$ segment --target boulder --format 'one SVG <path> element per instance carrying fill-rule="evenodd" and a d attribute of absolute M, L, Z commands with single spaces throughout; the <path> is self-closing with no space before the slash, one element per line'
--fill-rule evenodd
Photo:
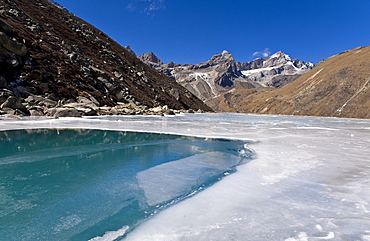
<path fill-rule="evenodd" d="M 162 107 L 160 106 L 156 107 L 149 109 L 153 112 L 162 112 Z"/>
<path fill-rule="evenodd" d="M 7 83 L 6 79 L 2 76 L 0 76 L 0 88 L 4 88 L 7 84 Z"/>
<path fill-rule="evenodd" d="M 0 30 L 6 33 L 9 33 L 13 32 L 13 27 L 4 21 L 5 20 L 0 19 Z"/>
<path fill-rule="evenodd" d="M 91 102 L 87 103 L 70 103 L 63 105 L 63 107 L 72 108 L 82 113 L 82 115 L 87 116 L 93 116 L 97 114 L 97 111 L 98 107 L 94 104 Z"/>
<path fill-rule="evenodd" d="M 16 59 L 15 58 L 11 58 L 6 61 L 6 62 L 13 67 L 15 67 L 19 66 L 20 62 Z"/>
<path fill-rule="evenodd" d="M 164 114 L 169 115 L 175 115 L 175 112 L 173 110 L 169 109 L 165 111 Z"/>
<path fill-rule="evenodd" d="M 109 92 L 110 93 L 113 95 L 117 95 L 115 96 L 120 97 L 122 95 L 123 98 L 122 92 L 121 94 L 121 88 L 115 85 L 113 81 L 110 81 L 102 77 L 98 77 L 97 79 L 103 83 L 105 85 Z"/>
<path fill-rule="evenodd" d="M 5 48 L 11 52 L 18 55 L 23 56 L 27 54 L 27 50 L 26 46 L 15 41 L 8 37 L 4 32 L 0 32 L 0 44 Z"/>
<path fill-rule="evenodd" d="M 97 111 L 91 108 L 76 108 L 77 111 L 81 112 L 83 116 L 95 116 L 97 115 Z"/>
<path fill-rule="evenodd" d="M 102 70 L 92 66 L 89 66 L 90 73 L 95 77 L 101 77 L 106 78 L 110 76 L 107 74 Z"/>
<path fill-rule="evenodd" d="M 26 88 L 22 86 L 17 86 L 17 87 L 13 89 L 14 94 L 15 96 L 25 98 L 29 96 L 30 95 L 27 88 Z"/>
<path fill-rule="evenodd" d="M 48 109 L 46 114 L 55 118 L 64 117 L 81 117 L 82 115 L 82 113 L 75 109 L 71 108 L 50 108 L 52 109 Z"/>
<path fill-rule="evenodd" d="M 86 92 L 83 93 L 89 97 L 87 98 L 88 97 L 78 96 L 77 98 L 77 102 L 80 103 L 91 104 L 97 106 L 101 105 L 100 104 L 96 99 L 95 97 L 94 97 L 90 94 Z"/>
<path fill-rule="evenodd" d="M 2 105 L 8 98 L 8 97 L 13 95 L 11 91 L 4 89 L 2 90 L 0 90 L 0 105 Z"/>
<path fill-rule="evenodd" d="M 33 110 L 29 110 L 30 114 L 30 116 L 44 116 L 44 114 L 42 110 L 36 109 L 31 109 Z"/>
<path fill-rule="evenodd" d="M 171 88 L 170 93 L 176 100 L 180 100 L 181 95 L 180 97 L 180 91 L 177 89 L 172 89 Z"/>
<path fill-rule="evenodd" d="M 0 108 L 2 109 L 8 107 L 6 108 L 17 109 L 24 111 L 26 111 L 27 110 L 25 106 L 22 104 L 21 99 L 17 98 L 13 96 L 9 96 L 6 100 L 6 101 L 1 104 Z"/>
<path fill-rule="evenodd" d="M 110 115 L 113 113 L 111 112 L 112 108 L 110 107 L 99 107 L 97 111 L 98 113 L 98 115 Z"/>
<path fill-rule="evenodd" d="M 63 107 L 78 108 L 87 108 L 96 109 L 98 108 L 94 103 L 90 101 L 91 102 L 70 102 L 66 104 L 63 105 Z"/>
<path fill-rule="evenodd" d="M 40 96 L 33 95 L 29 95 L 25 100 L 29 105 L 33 105 L 38 104 L 36 105 L 44 106 L 49 108 L 57 106 L 58 102 L 50 99 L 44 98 Z"/>

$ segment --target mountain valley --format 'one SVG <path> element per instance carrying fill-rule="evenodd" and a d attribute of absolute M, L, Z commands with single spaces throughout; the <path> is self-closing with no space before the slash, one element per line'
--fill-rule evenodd
<path fill-rule="evenodd" d="M 182 112 L 230 112 L 270 114 L 362 118 L 370 118 L 370 47 L 360 47 L 335 55 L 320 62 L 316 65 L 293 58 L 281 51 L 264 58 L 258 58 L 248 62 L 236 62 L 232 54 L 225 50 L 211 57 L 208 61 L 197 64 L 177 64 L 172 62 L 165 64 L 153 52 L 145 53 L 137 57 L 130 47 L 123 47 L 97 28 L 77 17 L 55 2 L 47 0 L 3 0 L 0 4 L 0 117 L 37 116 L 48 116 L 56 118 L 67 116 L 75 117 L 96 115 L 171 114 Z"/>

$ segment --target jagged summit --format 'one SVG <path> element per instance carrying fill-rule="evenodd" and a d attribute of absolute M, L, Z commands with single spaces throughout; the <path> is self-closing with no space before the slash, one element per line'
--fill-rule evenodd
<path fill-rule="evenodd" d="M 282 51 L 279 51 L 274 54 L 271 54 L 273 55 L 267 57 L 268 59 L 275 58 L 283 58 L 287 60 L 291 60 L 290 56 L 286 54 Z"/>
<path fill-rule="evenodd" d="M 281 64 L 283 64 L 291 60 L 290 56 L 281 51 L 278 52 L 270 56 L 265 59 L 263 67 L 268 67 L 277 66 Z"/>
<path fill-rule="evenodd" d="M 214 65 L 226 62 L 233 62 L 235 61 L 233 56 L 228 51 L 224 50 L 222 53 L 216 54 L 211 57 L 207 62 L 209 65 Z"/>
<path fill-rule="evenodd" d="M 132 50 L 130 46 L 125 46 L 125 48 L 127 51 L 135 56 L 136 56 L 136 53 Z"/>
<path fill-rule="evenodd" d="M 139 56 L 139 60 L 140 59 L 145 62 L 150 62 L 156 64 L 163 64 L 163 63 L 153 52 L 149 52 Z"/>

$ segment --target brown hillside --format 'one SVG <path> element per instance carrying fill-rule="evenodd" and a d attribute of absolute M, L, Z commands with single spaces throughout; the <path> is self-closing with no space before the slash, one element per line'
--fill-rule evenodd
<path fill-rule="evenodd" d="M 280 89 L 272 89 L 268 88 L 247 90 L 243 89 L 236 89 L 224 94 L 206 103 L 212 108 L 217 111 L 271 114 L 320 116 L 335 117 L 364 118 L 370 118 L 370 46 L 366 47 L 361 47 L 350 50 L 329 58 L 309 72 L 295 81 Z"/>
<path fill-rule="evenodd" d="M 28 100 L 35 100 L 34 96 L 40 97 L 59 102 L 60 104 L 76 101 L 81 97 L 89 99 L 98 106 L 116 106 L 120 103 L 131 103 L 135 105 L 144 105 L 148 107 L 165 106 L 175 109 L 189 109 L 210 111 L 211 109 L 187 90 L 164 74 L 158 72 L 142 62 L 128 51 L 95 27 L 78 18 L 60 6 L 56 6 L 47 0 L 1 0 L 0 5 L 0 86 L 1 93 L 0 106 L 5 100 L 7 103 L 2 106 L 5 113 L 8 107 L 21 109 L 26 115 L 32 103 Z M 17 99 L 17 105 L 10 105 L 6 98 Z M 18 46 L 20 50 L 12 49 L 11 44 Z M 24 108 L 20 105 L 19 100 L 23 103 Z M 39 111 L 46 113 L 45 109 Z"/>

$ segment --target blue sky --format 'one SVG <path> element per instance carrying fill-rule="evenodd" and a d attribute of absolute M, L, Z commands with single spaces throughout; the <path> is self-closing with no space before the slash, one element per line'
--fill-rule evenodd
<path fill-rule="evenodd" d="M 267 56 L 281 50 L 294 58 L 315 63 L 340 52 L 360 46 L 370 45 L 370 0 L 237 0 L 91 0 L 55 0 L 66 8 L 72 13 L 97 27 L 123 46 L 129 45 L 138 55 L 148 52 L 153 52 L 165 63 L 169 62 L 194 64 L 207 61 L 211 56 L 226 50 L 232 54 L 236 61 L 243 62 L 250 61 L 257 57 Z"/>

